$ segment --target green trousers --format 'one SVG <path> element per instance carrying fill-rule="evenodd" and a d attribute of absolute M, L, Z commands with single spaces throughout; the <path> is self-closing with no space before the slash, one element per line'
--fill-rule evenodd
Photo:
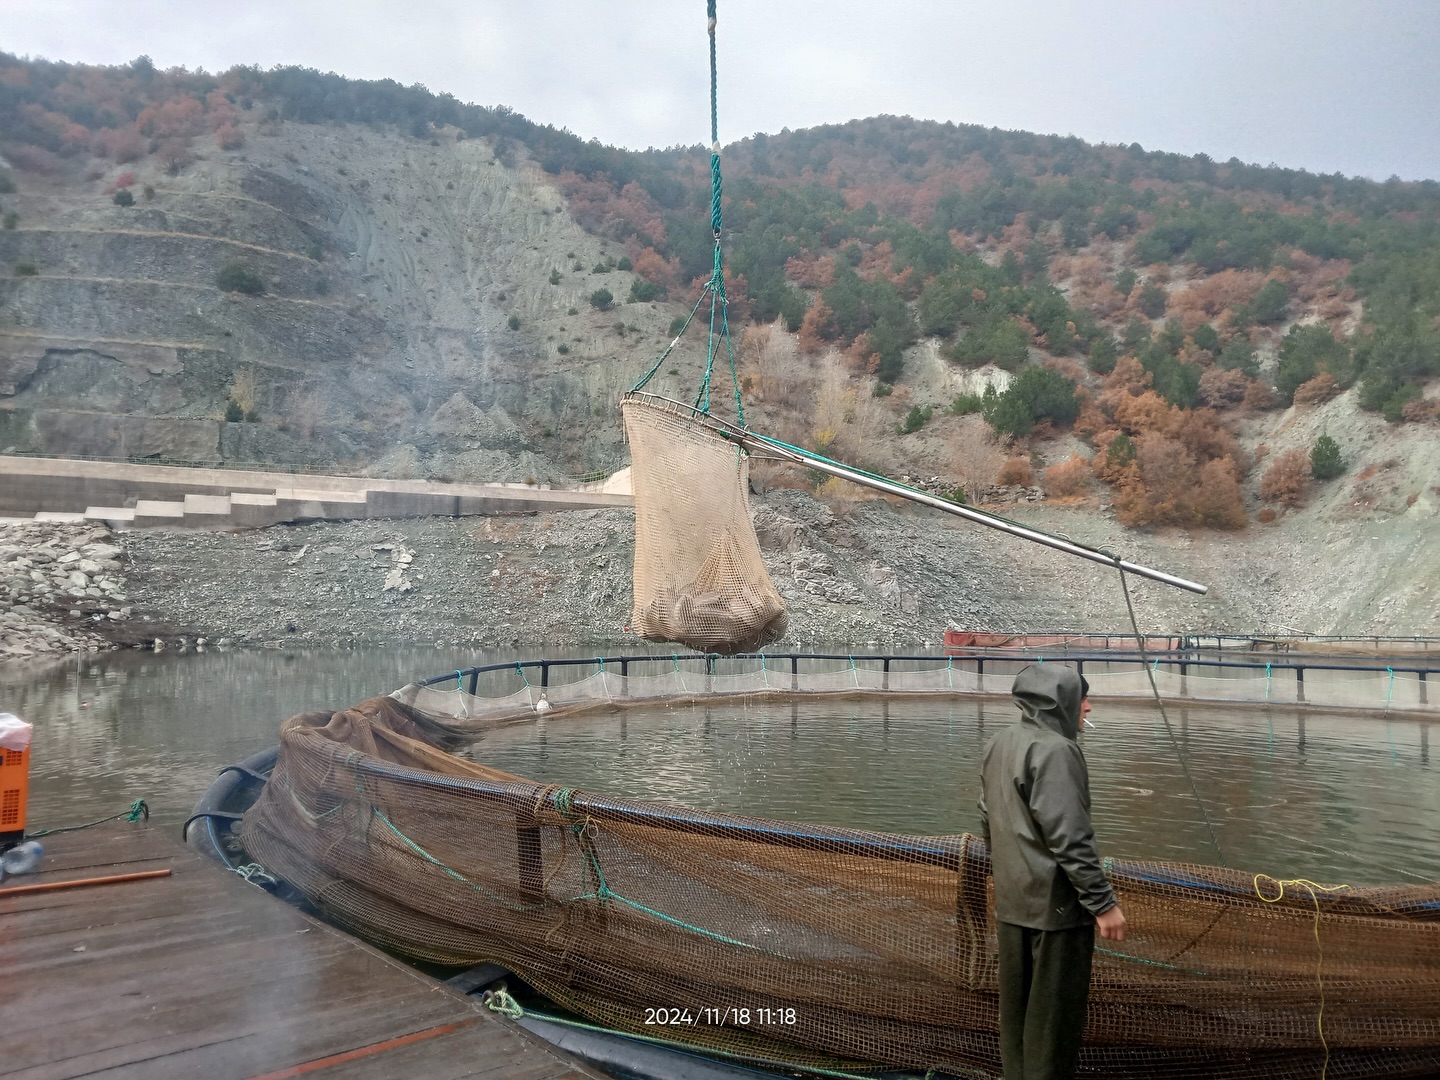
<path fill-rule="evenodd" d="M 1000 1040 L 1004 1080 L 1070 1080 L 1075 1076 L 1085 1020 L 1096 928 L 1091 925 L 1056 931 L 1041 931 L 1002 922 L 998 923 Z"/>

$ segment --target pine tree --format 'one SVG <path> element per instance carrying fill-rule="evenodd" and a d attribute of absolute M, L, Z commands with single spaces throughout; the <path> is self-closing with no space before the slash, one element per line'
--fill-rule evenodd
<path fill-rule="evenodd" d="M 1322 481 L 1338 477 L 1346 470 L 1347 465 L 1342 456 L 1337 442 L 1327 434 L 1322 434 L 1314 444 L 1310 453 L 1311 471 L 1313 478 Z"/>

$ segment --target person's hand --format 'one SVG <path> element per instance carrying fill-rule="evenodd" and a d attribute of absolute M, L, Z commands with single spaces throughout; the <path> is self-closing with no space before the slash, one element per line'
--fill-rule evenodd
<path fill-rule="evenodd" d="M 1096 924 L 1099 929 L 1101 937 L 1108 940 L 1123 941 L 1125 935 L 1126 919 L 1118 904 L 1096 916 Z"/>

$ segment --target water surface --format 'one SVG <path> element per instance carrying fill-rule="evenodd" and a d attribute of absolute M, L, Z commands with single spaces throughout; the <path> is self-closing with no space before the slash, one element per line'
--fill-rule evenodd
<path fill-rule="evenodd" d="M 1152 705 L 1100 703 L 1083 743 L 1091 769 L 1096 829 L 1104 854 L 1222 864 L 1278 876 L 1360 885 L 1440 880 L 1440 793 L 1430 755 L 1431 721 L 1362 713 L 1171 705 L 1167 724 Z M 490 733 L 471 751 L 477 758 L 536 780 L 750 815 L 916 833 L 975 831 L 979 757 L 986 739 L 1016 715 L 1007 701 L 919 698 L 892 701 L 817 699 L 796 704 L 751 701 L 612 712 L 572 719 L 543 718 Z M 134 798 L 145 798 L 161 822 L 180 823 L 220 767 L 273 743 L 281 719 L 304 710 L 339 708 L 430 674 L 511 656 L 444 649 L 388 649 L 311 653 L 103 654 L 42 666 L 0 668 L 0 707 L 35 722 L 30 828 L 71 824 L 125 810 Z"/>

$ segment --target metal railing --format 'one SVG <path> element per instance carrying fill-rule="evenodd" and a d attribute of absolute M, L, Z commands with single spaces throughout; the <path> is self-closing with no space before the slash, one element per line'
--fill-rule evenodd
<path fill-rule="evenodd" d="M 1247 651 L 1300 651 L 1306 645 L 1363 647 L 1383 656 L 1385 646 L 1396 647 L 1397 652 L 1440 651 L 1440 637 L 1416 635 L 1326 635 L 1297 632 L 1244 634 L 1190 631 L 1142 634 L 1145 652 L 1152 653 Z M 1059 630 L 1041 630 L 1011 634 L 974 632 L 984 637 L 1009 639 L 1015 643 L 986 645 L 946 644 L 948 650 L 1004 652 L 1067 651 L 1073 648 L 1082 652 L 1100 650 L 1135 651 L 1136 636 L 1132 632 Z"/>

